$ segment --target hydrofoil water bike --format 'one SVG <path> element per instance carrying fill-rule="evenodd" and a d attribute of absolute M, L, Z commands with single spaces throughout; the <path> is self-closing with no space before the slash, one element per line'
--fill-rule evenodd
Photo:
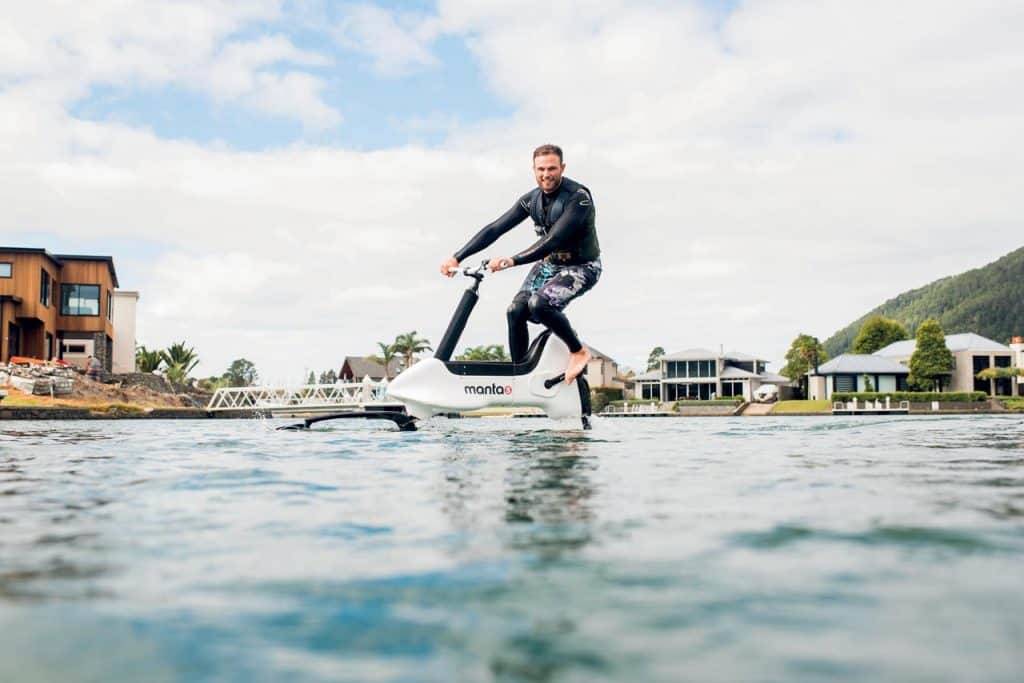
<path fill-rule="evenodd" d="M 565 382 L 565 369 L 569 360 L 569 349 L 562 340 L 546 329 L 532 342 L 524 360 L 518 362 L 450 360 L 479 297 L 479 288 L 487 270 L 485 261 L 478 267 L 461 269 L 462 274 L 473 279 L 473 284 L 465 290 L 445 333 L 433 357 L 416 363 L 398 375 L 387 388 L 387 397 L 404 405 L 404 411 L 392 409 L 369 409 L 314 417 L 278 429 L 304 429 L 317 422 L 338 419 L 379 419 L 392 421 L 403 431 L 416 430 L 416 421 L 440 415 L 470 411 L 491 407 L 536 407 L 553 419 L 578 418 L 583 429 L 590 429 L 591 406 L 589 385 L 583 373 L 569 383 Z"/>

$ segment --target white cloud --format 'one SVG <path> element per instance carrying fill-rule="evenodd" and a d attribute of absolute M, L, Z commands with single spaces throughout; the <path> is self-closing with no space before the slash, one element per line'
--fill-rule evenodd
<path fill-rule="evenodd" d="M 406 73 L 416 68 L 435 66 L 439 61 L 431 51 L 432 44 L 439 35 L 440 27 L 438 21 L 434 18 L 406 12 L 396 13 L 371 5 L 364 4 L 350 7 L 335 28 L 334 35 L 340 44 L 371 57 L 377 70 L 384 75 L 396 75 Z"/>
<path fill-rule="evenodd" d="M 341 116 L 322 100 L 323 79 L 291 67 L 323 67 L 330 63 L 324 56 L 298 49 L 285 37 L 271 34 L 248 42 L 230 39 L 237 32 L 257 21 L 271 21 L 279 17 L 280 0 L 237 3 L 216 0 L 211 2 L 190 1 L 171 3 L 141 0 L 133 2 L 101 1 L 80 7 L 47 0 L 23 4 L 5 13 L 5 26 L 0 27 L 0 78 L 12 83 L 33 83 L 41 100 L 68 104 L 86 95 L 92 85 L 141 88 L 174 85 L 204 93 L 217 101 L 236 103 L 273 114 L 297 119 L 314 129 L 340 124 Z"/>
<path fill-rule="evenodd" d="M 566 147 L 569 175 L 589 184 L 595 195 L 606 270 L 597 288 L 569 309 L 574 324 L 593 345 L 639 368 L 652 347 L 724 346 L 778 359 L 798 331 L 823 337 L 899 291 L 978 265 L 1019 246 L 1024 202 L 1017 187 L 1024 148 L 1019 132 L 1024 100 L 1019 84 L 1024 18 L 1001 3 L 744 3 L 719 27 L 695 5 L 656 3 L 475 3 L 445 0 L 434 18 L 370 10 L 346 27 L 348 39 L 393 73 L 437 64 L 430 48 L 438 35 L 465 38 L 492 87 L 518 107 L 511 118 L 456 128 L 438 150 L 410 146 L 368 153 L 306 145 L 255 153 L 159 139 L 149 131 L 74 120 L 65 105 L 87 79 L 185 80 L 291 116 L 307 111 L 308 125 L 331 125 L 331 111 L 316 108 L 318 57 L 274 35 L 239 43 L 231 32 L 248 20 L 235 5 L 197 4 L 171 18 L 176 31 L 154 31 L 152 10 L 121 15 L 111 10 L 80 28 L 15 18 L 12 40 L 0 39 L 0 163 L 0 201 L 6 209 L 2 229 L 159 240 L 171 252 L 127 287 L 140 288 L 140 340 L 153 347 L 187 334 L 212 374 L 236 356 L 250 356 L 267 376 L 287 375 L 297 367 L 325 368 L 410 328 L 438 341 L 461 287 L 434 274 L 437 263 L 530 186 L 529 149 L 549 139 Z M 523 274 L 514 271 L 489 279 L 464 343 L 503 342 L 505 307 Z M 526 227 L 505 237 L 490 253 L 510 253 L 532 241 Z M 266 5 L 261 15 L 274 22 L 276 6 Z M 85 46 L 80 60 L 62 46 Z M 183 34 L 181 48 L 163 34 Z"/>

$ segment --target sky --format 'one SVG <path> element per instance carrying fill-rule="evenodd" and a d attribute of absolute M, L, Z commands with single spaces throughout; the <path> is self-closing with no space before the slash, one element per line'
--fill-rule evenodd
<path fill-rule="evenodd" d="M 565 148 L 566 174 L 593 191 L 604 272 L 599 284 L 566 311 L 583 340 L 628 367 L 642 370 L 652 347 L 738 350 L 770 359 L 775 372 L 797 333 L 825 337 L 902 291 L 991 262 L 1024 243 L 1021 171 L 1024 153 L 1024 4 L 1008 2 L 791 0 L 539 2 L 532 0 L 377 2 L 180 0 L 176 1 L 21 2 L 6 10 L 0 32 L 0 245 L 113 256 L 122 288 L 140 291 L 137 342 L 156 349 L 183 339 L 199 353 L 199 376 L 220 375 L 236 357 L 251 359 L 267 384 L 295 383 L 411 330 L 438 343 L 464 285 L 438 275 L 439 263 L 532 186 L 531 150 L 551 141 Z M 505 309 L 527 270 L 520 267 L 488 277 L 461 346 L 506 342 Z M 534 241 L 533 228 L 526 222 L 478 257 L 511 255 Z"/>

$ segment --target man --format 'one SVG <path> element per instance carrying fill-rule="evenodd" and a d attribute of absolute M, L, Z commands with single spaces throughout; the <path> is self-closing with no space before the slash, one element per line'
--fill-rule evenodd
<path fill-rule="evenodd" d="M 582 373 L 591 357 L 589 350 L 580 341 L 563 312 L 570 301 L 582 295 L 595 285 L 602 273 L 593 202 L 589 189 L 563 175 L 565 167 L 562 150 L 558 146 L 548 144 L 537 148 L 533 154 L 533 169 L 538 187 L 523 195 L 509 211 L 482 229 L 463 247 L 441 264 L 441 274 L 451 277 L 464 259 L 484 249 L 528 217 L 533 219 L 539 239 L 527 249 L 513 256 L 489 259 L 488 268 L 493 272 L 528 263 L 534 264 L 508 310 L 510 356 L 514 362 L 523 362 L 529 344 L 528 321 L 543 324 L 567 344 L 571 356 L 564 376 L 567 384 Z"/>

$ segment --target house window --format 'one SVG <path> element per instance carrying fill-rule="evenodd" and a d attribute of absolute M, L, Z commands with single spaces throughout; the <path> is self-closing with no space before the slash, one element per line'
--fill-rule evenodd
<path fill-rule="evenodd" d="M 40 291 L 40 303 L 44 306 L 49 307 L 51 295 L 51 278 L 45 269 L 41 270 Z"/>
<path fill-rule="evenodd" d="M 856 391 L 856 375 L 834 375 L 834 391 L 841 392 L 852 392 Z"/>
<path fill-rule="evenodd" d="M 99 309 L 100 285 L 66 284 L 61 286 L 61 315 L 70 316 L 99 316 Z"/>
<path fill-rule="evenodd" d="M 12 278 L 12 263 L 8 262 L 0 262 L 0 277 L 5 278 Z"/>
<path fill-rule="evenodd" d="M 722 396 L 726 397 L 743 396 L 744 394 L 742 381 L 726 381 L 722 383 Z"/>
<path fill-rule="evenodd" d="M 107 312 L 107 319 L 112 321 L 112 294 L 108 289 L 106 298 Z"/>
<path fill-rule="evenodd" d="M 977 355 L 972 357 L 974 380 L 974 391 L 979 391 L 989 393 L 990 389 L 990 381 L 977 378 L 977 374 L 990 367 L 990 360 L 989 356 L 981 356 Z"/>
<path fill-rule="evenodd" d="M 648 400 L 660 400 L 661 396 L 660 385 L 653 383 L 643 383 L 641 391 L 642 391 L 641 398 Z"/>

